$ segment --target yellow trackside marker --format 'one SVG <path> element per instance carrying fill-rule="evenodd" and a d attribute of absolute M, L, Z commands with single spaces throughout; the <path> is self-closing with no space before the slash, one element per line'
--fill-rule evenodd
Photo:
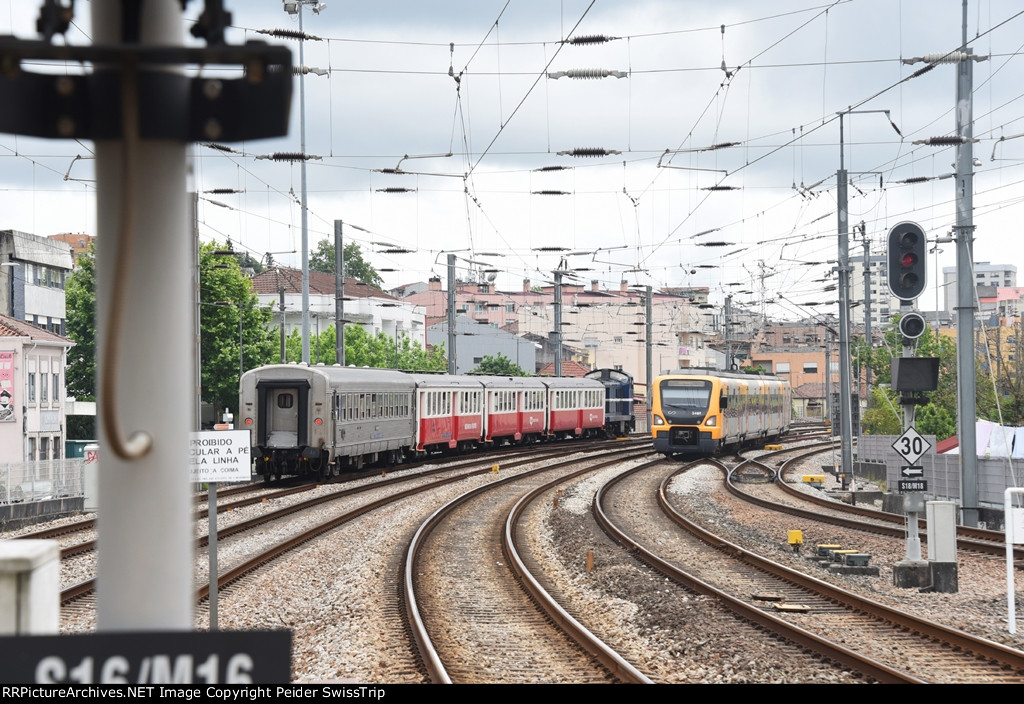
<path fill-rule="evenodd" d="M 591 573 L 594 568 L 594 553 L 592 549 L 587 552 L 586 565 L 586 569 L 587 573 Z"/>
<path fill-rule="evenodd" d="M 557 509 L 559 504 L 559 498 L 556 496 L 553 501 L 553 508 Z"/>
<path fill-rule="evenodd" d="M 562 495 L 562 489 L 558 489 L 557 492 L 559 499 Z"/>
<path fill-rule="evenodd" d="M 494 464 L 491 468 L 491 473 L 499 473 L 499 466 L 498 464 Z"/>
<path fill-rule="evenodd" d="M 263 498 L 261 502 L 262 503 L 267 503 L 267 499 L 265 498 Z"/>
<path fill-rule="evenodd" d="M 382 477 L 386 477 L 386 471 L 382 470 L 381 475 Z"/>

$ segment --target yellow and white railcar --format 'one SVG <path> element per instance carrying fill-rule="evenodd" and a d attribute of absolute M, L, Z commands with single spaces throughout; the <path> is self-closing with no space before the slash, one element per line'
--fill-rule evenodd
<path fill-rule="evenodd" d="M 664 454 L 712 455 L 724 449 L 750 445 L 758 445 L 777 439 L 788 431 L 791 418 L 791 390 L 787 380 L 769 375 L 753 375 L 704 369 L 688 369 L 657 377 L 654 381 L 652 395 L 652 437 L 655 450 Z"/>

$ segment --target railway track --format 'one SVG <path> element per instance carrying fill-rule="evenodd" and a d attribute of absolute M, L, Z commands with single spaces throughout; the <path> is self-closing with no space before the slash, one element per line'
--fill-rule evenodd
<path fill-rule="evenodd" d="M 803 518 L 827 522 L 846 528 L 898 539 L 906 536 L 906 516 L 863 506 L 838 502 L 795 488 L 801 482 L 794 477 L 800 464 L 820 451 L 813 449 L 806 450 L 780 463 L 772 461 L 776 456 L 791 453 L 792 449 L 745 460 L 754 465 L 759 465 L 779 479 L 764 486 L 735 483 L 732 478 L 743 473 L 739 466 L 729 473 L 729 490 L 735 495 L 760 505 Z M 1005 536 L 1003 532 L 957 525 L 957 550 L 1002 557 L 1006 554 Z M 1024 547 L 1014 546 L 1013 551 L 1015 564 L 1024 565 Z M 919 531 L 922 542 L 927 542 L 927 521 L 919 517 Z M 788 500 L 779 499 L 774 495 L 776 490 L 782 493 Z"/>
<path fill-rule="evenodd" d="M 403 587 L 411 626 L 432 683 L 561 683 L 650 682 L 549 598 L 520 556 L 515 525 L 527 498 L 573 476 L 593 472 L 608 464 L 650 453 L 626 450 L 607 454 L 615 456 L 596 465 L 576 459 L 549 465 L 468 492 L 437 510 L 419 529 L 408 547 Z M 540 611 L 533 601 L 544 604 Z"/>
<path fill-rule="evenodd" d="M 437 475 L 449 477 L 443 481 L 454 481 L 489 472 L 496 458 L 489 456 L 485 458 L 475 457 L 412 473 L 396 473 L 389 477 L 385 476 L 369 485 L 346 488 L 344 481 L 338 490 L 319 494 L 307 499 L 299 499 L 288 505 L 264 512 L 250 519 L 218 527 L 218 536 L 220 540 L 259 529 L 266 525 L 325 504 L 357 496 L 371 490 L 413 482 Z M 218 506 L 218 512 L 264 503 L 274 499 L 295 498 L 314 491 L 320 485 L 305 484 L 282 489 L 274 489 L 256 496 Z M 514 453 L 502 453 L 501 457 L 510 460 L 504 463 L 507 468 L 543 459 L 548 459 L 565 454 L 562 448 L 534 447 L 520 448 Z M 61 603 L 67 604 L 88 594 L 95 588 L 95 577 L 71 585 L 61 591 Z M 62 560 L 92 551 L 97 543 L 94 539 L 63 548 L 60 555 Z M 209 535 L 202 535 L 196 538 L 195 546 L 198 551 L 207 546 Z M 209 591 L 209 584 L 198 590 L 198 600 L 205 599 Z M 229 571 L 220 578 L 228 583 L 238 576 Z M 303 541 L 297 541 L 277 554 L 282 554 Z M 200 575 L 204 565 L 204 561 L 199 564 Z M 365 509 L 371 511 L 375 505 Z M 512 460 L 514 456 L 521 459 Z"/>
<path fill-rule="evenodd" d="M 780 610 L 774 604 L 776 599 L 802 607 L 782 610 L 778 617 L 805 629 L 839 641 L 851 656 L 866 657 L 892 668 L 895 674 L 907 680 L 952 683 L 1024 683 L 1024 652 L 911 615 L 767 559 L 731 541 L 714 528 L 714 518 L 703 518 L 700 523 L 683 514 L 698 514 L 680 498 L 669 499 L 668 487 L 679 472 L 663 478 L 658 491 L 659 502 L 672 520 L 713 550 L 700 563 L 685 571 L 712 583 L 728 581 L 730 590 L 744 593 L 743 600 L 762 609 Z M 767 595 L 771 600 L 753 599 L 754 595 Z"/>

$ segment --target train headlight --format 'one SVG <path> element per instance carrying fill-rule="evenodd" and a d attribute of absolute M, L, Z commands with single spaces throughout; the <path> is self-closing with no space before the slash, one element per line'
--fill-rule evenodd
<path fill-rule="evenodd" d="M 717 416 L 711 416 L 705 420 L 705 427 L 717 427 Z"/>
<path fill-rule="evenodd" d="M 661 416 L 657 414 L 653 414 L 653 424 L 656 426 L 661 426 L 666 424 L 664 420 Z"/>

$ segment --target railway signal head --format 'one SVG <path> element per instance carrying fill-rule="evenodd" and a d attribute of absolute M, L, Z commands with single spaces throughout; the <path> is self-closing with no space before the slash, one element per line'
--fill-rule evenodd
<path fill-rule="evenodd" d="M 925 252 L 925 235 L 923 229 L 914 222 L 901 222 L 892 228 L 889 233 L 887 254 L 888 258 L 888 279 L 889 287 L 893 295 L 902 300 L 913 300 L 920 296 L 924 289 L 926 281 Z"/>
<path fill-rule="evenodd" d="M 926 327 L 926 323 L 922 315 L 916 312 L 908 312 L 901 317 L 899 323 L 899 328 L 902 336 L 909 340 L 914 340 L 921 337 Z"/>

